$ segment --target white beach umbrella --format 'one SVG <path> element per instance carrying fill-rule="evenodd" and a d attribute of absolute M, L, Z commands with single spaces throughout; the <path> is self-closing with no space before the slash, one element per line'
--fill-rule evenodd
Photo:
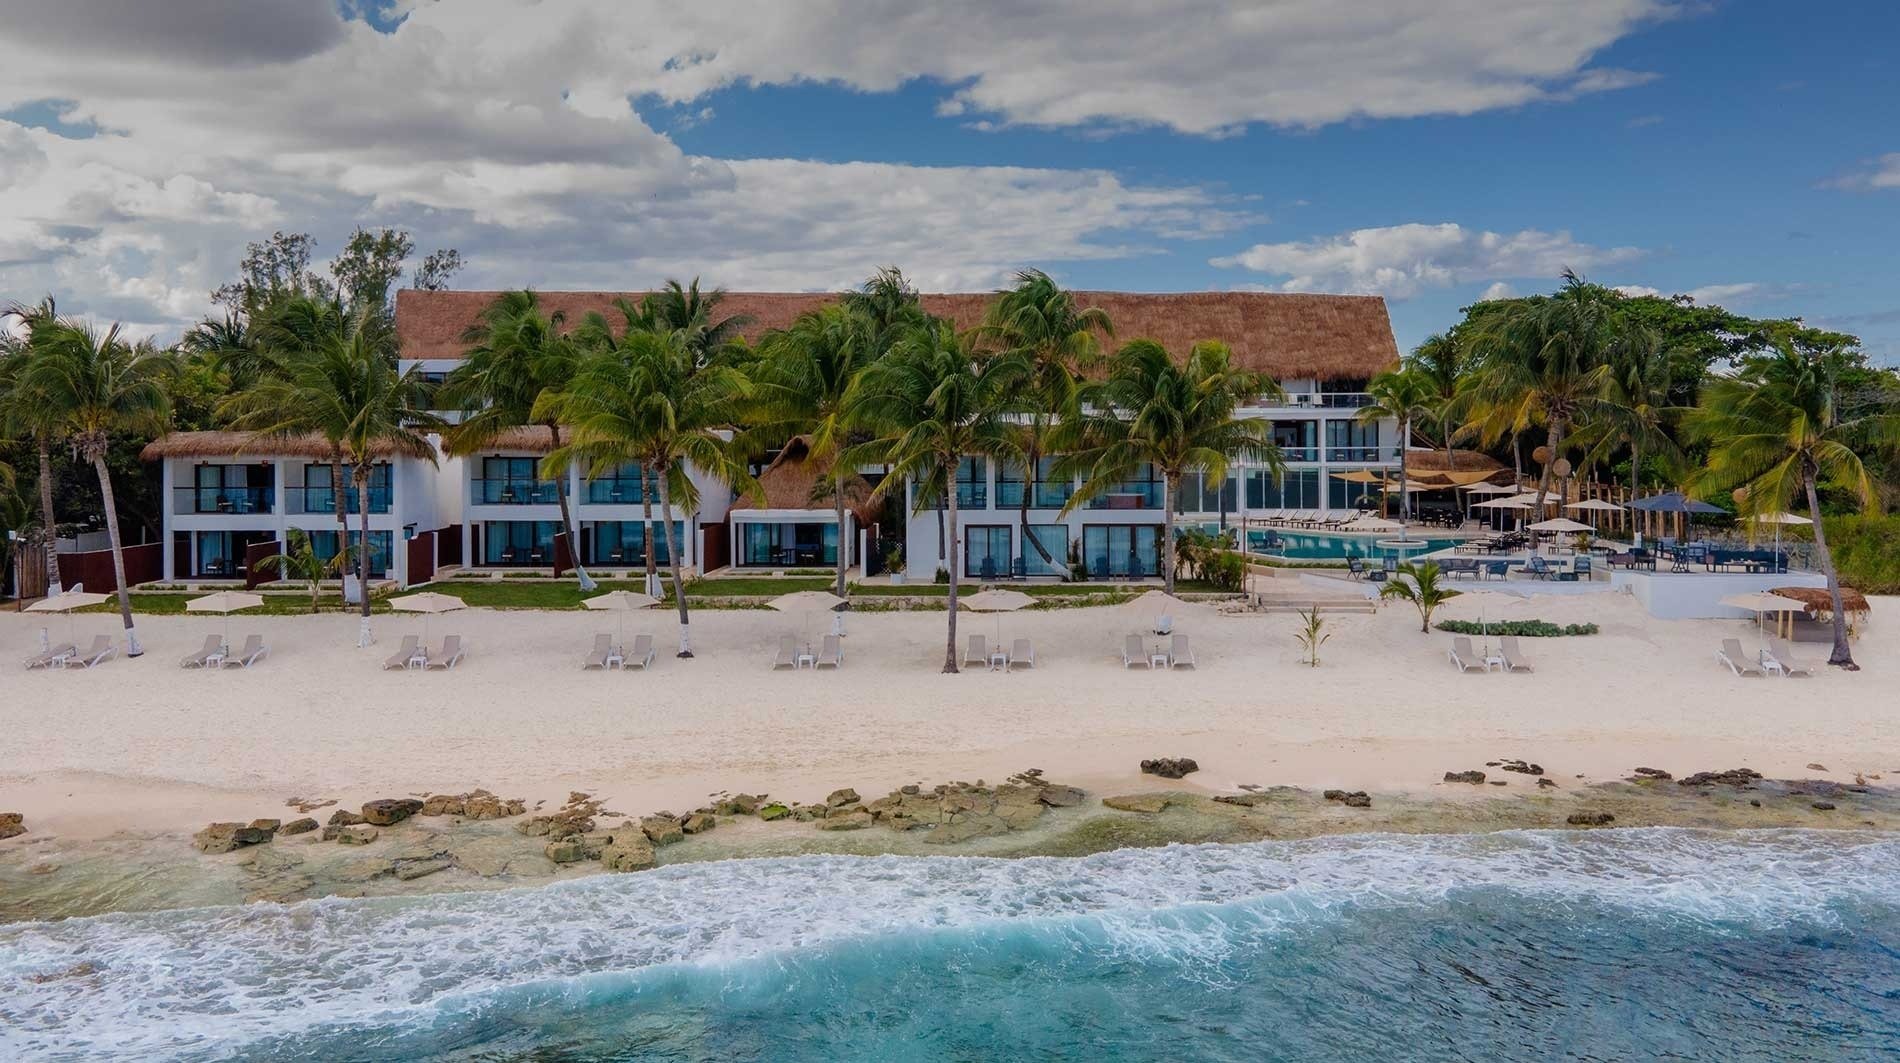
<path fill-rule="evenodd" d="M 583 600 L 582 604 L 586 609 L 613 611 L 618 614 L 619 640 L 624 644 L 624 617 L 627 612 L 649 609 L 662 600 L 646 593 L 621 590 L 615 590 Z"/>
<path fill-rule="evenodd" d="M 229 613 L 262 606 L 266 603 L 262 596 L 254 593 L 234 591 L 221 591 L 186 601 L 186 612 L 222 614 L 225 618 L 223 640 L 228 646 L 229 640 Z"/>
<path fill-rule="evenodd" d="M 66 613 L 69 618 L 69 641 L 76 641 L 73 637 L 74 623 L 71 616 L 73 610 L 102 604 L 112 599 L 111 595 L 80 590 L 70 590 L 60 594 L 46 597 L 26 607 L 28 612 Z"/>
<path fill-rule="evenodd" d="M 1000 613 L 1018 610 L 1035 604 L 1036 598 L 1020 591 L 1008 589 L 990 589 L 959 599 L 958 607 L 976 612 L 989 612 L 997 614 L 997 640 L 1001 643 Z"/>
<path fill-rule="evenodd" d="M 1520 489 L 1514 485 L 1508 485 L 1494 484 L 1487 481 L 1482 481 L 1468 485 L 1463 485 L 1462 489 L 1472 494 L 1516 494 Z"/>
<path fill-rule="evenodd" d="M 1622 511 L 1624 507 L 1604 500 L 1592 498 L 1569 504 L 1562 507 L 1567 510 L 1582 511 Z"/>
<path fill-rule="evenodd" d="M 827 591 L 807 590 L 780 595 L 767 603 L 769 607 L 782 612 L 803 612 L 807 614 L 818 611 L 834 611 L 847 604 L 847 600 Z M 842 635 L 842 617 L 838 616 L 834 623 L 832 633 Z"/>
<path fill-rule="evenodd" d="M 1493 499 L 1473 504 L 1472 509 L 1514 509 L 1518 510 L 1531 508 L 1529 503 L 1521 500 L 1516 497 Z"/>
<path fill-rule="evenodd" d="M 1797 514 L 1786 512 L 1777 512 L 1749 518 L 1752 525 L 1771 524 L 1775 526 L 1774 550 L 1776 554 L 1780 555 L 1781 528 L 1783 525 L 1794 526 L 1813 525 L 1812 519 Z M 1777 560 L 1776 567 L 1780 566 Z"/>
<path fill-rule="evenodd" d="M 464 609 L 467 605 L 462 599 L 435 592 L 423 592 L 389 600 L 389 604 L 393 610 L 423 614 L 424 619 L 422 637 L 425 644 L 428 638 L 428 615 Z"/>
<path fill-rule="evenodd" d="M 1720 604 L 1753 612 L 1758 616 L 1758 640 L 1761 636 L 1763 617 L 1769 613 L 1778 614 L 1805 612 L 1808 607 L 1803 602 L 1766 591 L 1756 591 L 1727 596 L 1720 599 Z"/>
<path fill-rule="evenodd" d="M 1529 524 L 1527 530 L 1538 531 L 1563 532 L 1587 532 L 1592 530 L 1591 526 L 1565 517 L 1558 517 Z"/>

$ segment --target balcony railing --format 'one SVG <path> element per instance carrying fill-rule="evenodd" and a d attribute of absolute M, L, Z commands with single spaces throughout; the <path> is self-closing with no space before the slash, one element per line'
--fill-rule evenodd
<path fill-rule="evenodd" d="M 1372 400 L 1368 393 L 1358 391 L 1320 392 L 1290 392 L 1283 401 L 1272 401 L 1262 404 L 1270 406 L 1282 406 L 1303 409 L 1354 409 L 1370 405 Z"/>
<path fill-rule="evenodd" d="M 291 513 L 326 514 L 335 512 L 336 494 L 333 488 L 326 486 L 292 488 L 288 493 Z M 372 485 L 369 489 L 369 513 L 374 514 L 386 514 L 391 511 L 393 491 L 390 487 Z M 361 514 L 360 493 L 351 485 L 342 489 L 346 514 Z"/>
<path fill-rule="evenodd" d="M 275 491 L 273 487 L 174 487 L 174 513 L 211 514 L 269 514 L 273 511 Z"/>
<path fill-rule="evenodd" d="M 1280 446 L 1280 452 L 1283 460 L 1287 462 L 1315 462 L 1319 460 L 1319 448 L 1312 446 Z"/>
<path fill-rule="evenodd" d="M 1066 482 L 1056 483 L 1039 483 L 1035 485 L 1030 502 L 1031 508 L 1044 509 L 1060 509 L 1065 506 L 1074 492 L 1073 485 Z M 1023 499 L 1023 485 L 1020 481 L 998 480 L 996 492 L 996 508 L 1001 509 L 1019 509 Z"/>
<path fill-rule="evenodd" d="M 588 482 L 585 499 L 587 503 L 612 505 L 631 504 L 641 504 L 644 498 L 640 479 L 605 478 Z"/>
<path fill-rule="evenodd" d="M 1162 480 L 1129 482 L 1117 485 L 1089 502 L 1087 508 L 1116 510 L 1127 509 L 1161 509 L 1163 504 L 1164 486 Z"/>
<path fill-rule="evenodd" d="M 1325 448 L 1326 460 L 1330 462 L 1381 462 L 1397 460 L 1396 450 L 1392 447 L 1370 446 L 1330 446 Z"/>
<path fill-rule="evenodd" d="M 559 503 L 558 486 L 555 482 L 523 479 L 491 479 L 477 478 L 472 481 L 473 487 L 473 503 L 480 505 L 551 505 Z"/>

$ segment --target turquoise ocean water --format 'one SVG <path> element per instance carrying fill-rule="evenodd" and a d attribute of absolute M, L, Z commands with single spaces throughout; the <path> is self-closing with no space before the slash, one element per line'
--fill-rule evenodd
<path fill-rule="evenodd" d="M 184 910 L 0 927 L 0 1059 L 615 1060 L 1171 1060 L 1880 1059 L 1900 1055 L 1900 837 L 1816 832 L 1709 833 L 1663 830 L 1368 837 L 1119 851 L 1080 859 L 810 857 L 687 865 L 508 892 Z"/>

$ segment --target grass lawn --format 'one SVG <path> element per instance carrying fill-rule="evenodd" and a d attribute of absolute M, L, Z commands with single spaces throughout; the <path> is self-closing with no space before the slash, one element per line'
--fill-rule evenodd
<path fill-rule="evenodd" d="M 153 615 L 184 615 L 187 611 L 185 602 L 210 592 L 134 592 L 131 596 L 133 613 Z M 310 600 L 307 593 L 285 594 L 263 594 L 264 606 L 235 613 L 234 618 L 249 615 L 308 615 L 310 610 Z M 320 598 L 322 612 L 341 612 L 344 608 L 339 595 L 326 593 Z M 77 613 L 110 614 L 118 612 L 116 596 L 112 601 L 73 611 Z M 385 600 L 372 600 L 372 613 L 390 612 Z"/>
<path fill-rule="evenodd" d="M 426 589 L 461 598 L 468 606 L 503 609 L 582 609 L 582 599 L 615 590 L 642 591 L 642 582 L 637 580 L 602 580 L 597 591 L 582 593 L 573 579 L 462 580 L 448 579 L 429 585 Z M 712 599 L 737 596 L 774 596 L 795 591 L 824 589 L 831 584 L 824 578 L 733 577 L 698 580 L 685 585 L 688 600 Z M 668 580 L 666 597 L 670 600 L 670 584 Z"/>

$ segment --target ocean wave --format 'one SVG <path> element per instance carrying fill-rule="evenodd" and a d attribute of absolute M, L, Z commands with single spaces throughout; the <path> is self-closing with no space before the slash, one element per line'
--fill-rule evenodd
<path fill-rule="evenodd" d="M 676 865 L 636 875 L 604 876 L 515 891 L 312 902 L 130 914 L 0 927 L 0 1056 L 224 1059 L 268 1046 L 320 1056 L 314 1045 L 381 1045 L 386 1059 L 465 1040 L 498 1016 L 582 1010 L 687 983 L 726 992 L 779 993 L 842 956 L 924 955 L 943 948 L 945 937 L 1126 964 L 1164 963 L 1218 982 L 1226 955 L 1261 940 L 1380 910 L 1468 904 L 1493 896 L 1553 912 L 1588 906 L 1719 934 L 1837 920 L 1844 909 L 1900 906 L 1900 837 L 1835 832 L 1647 830 L 1435 836 L 1366 835 L 1301 841 L 1123 850 L 1083 858 L 861 857 L 821 856 Z"/>

